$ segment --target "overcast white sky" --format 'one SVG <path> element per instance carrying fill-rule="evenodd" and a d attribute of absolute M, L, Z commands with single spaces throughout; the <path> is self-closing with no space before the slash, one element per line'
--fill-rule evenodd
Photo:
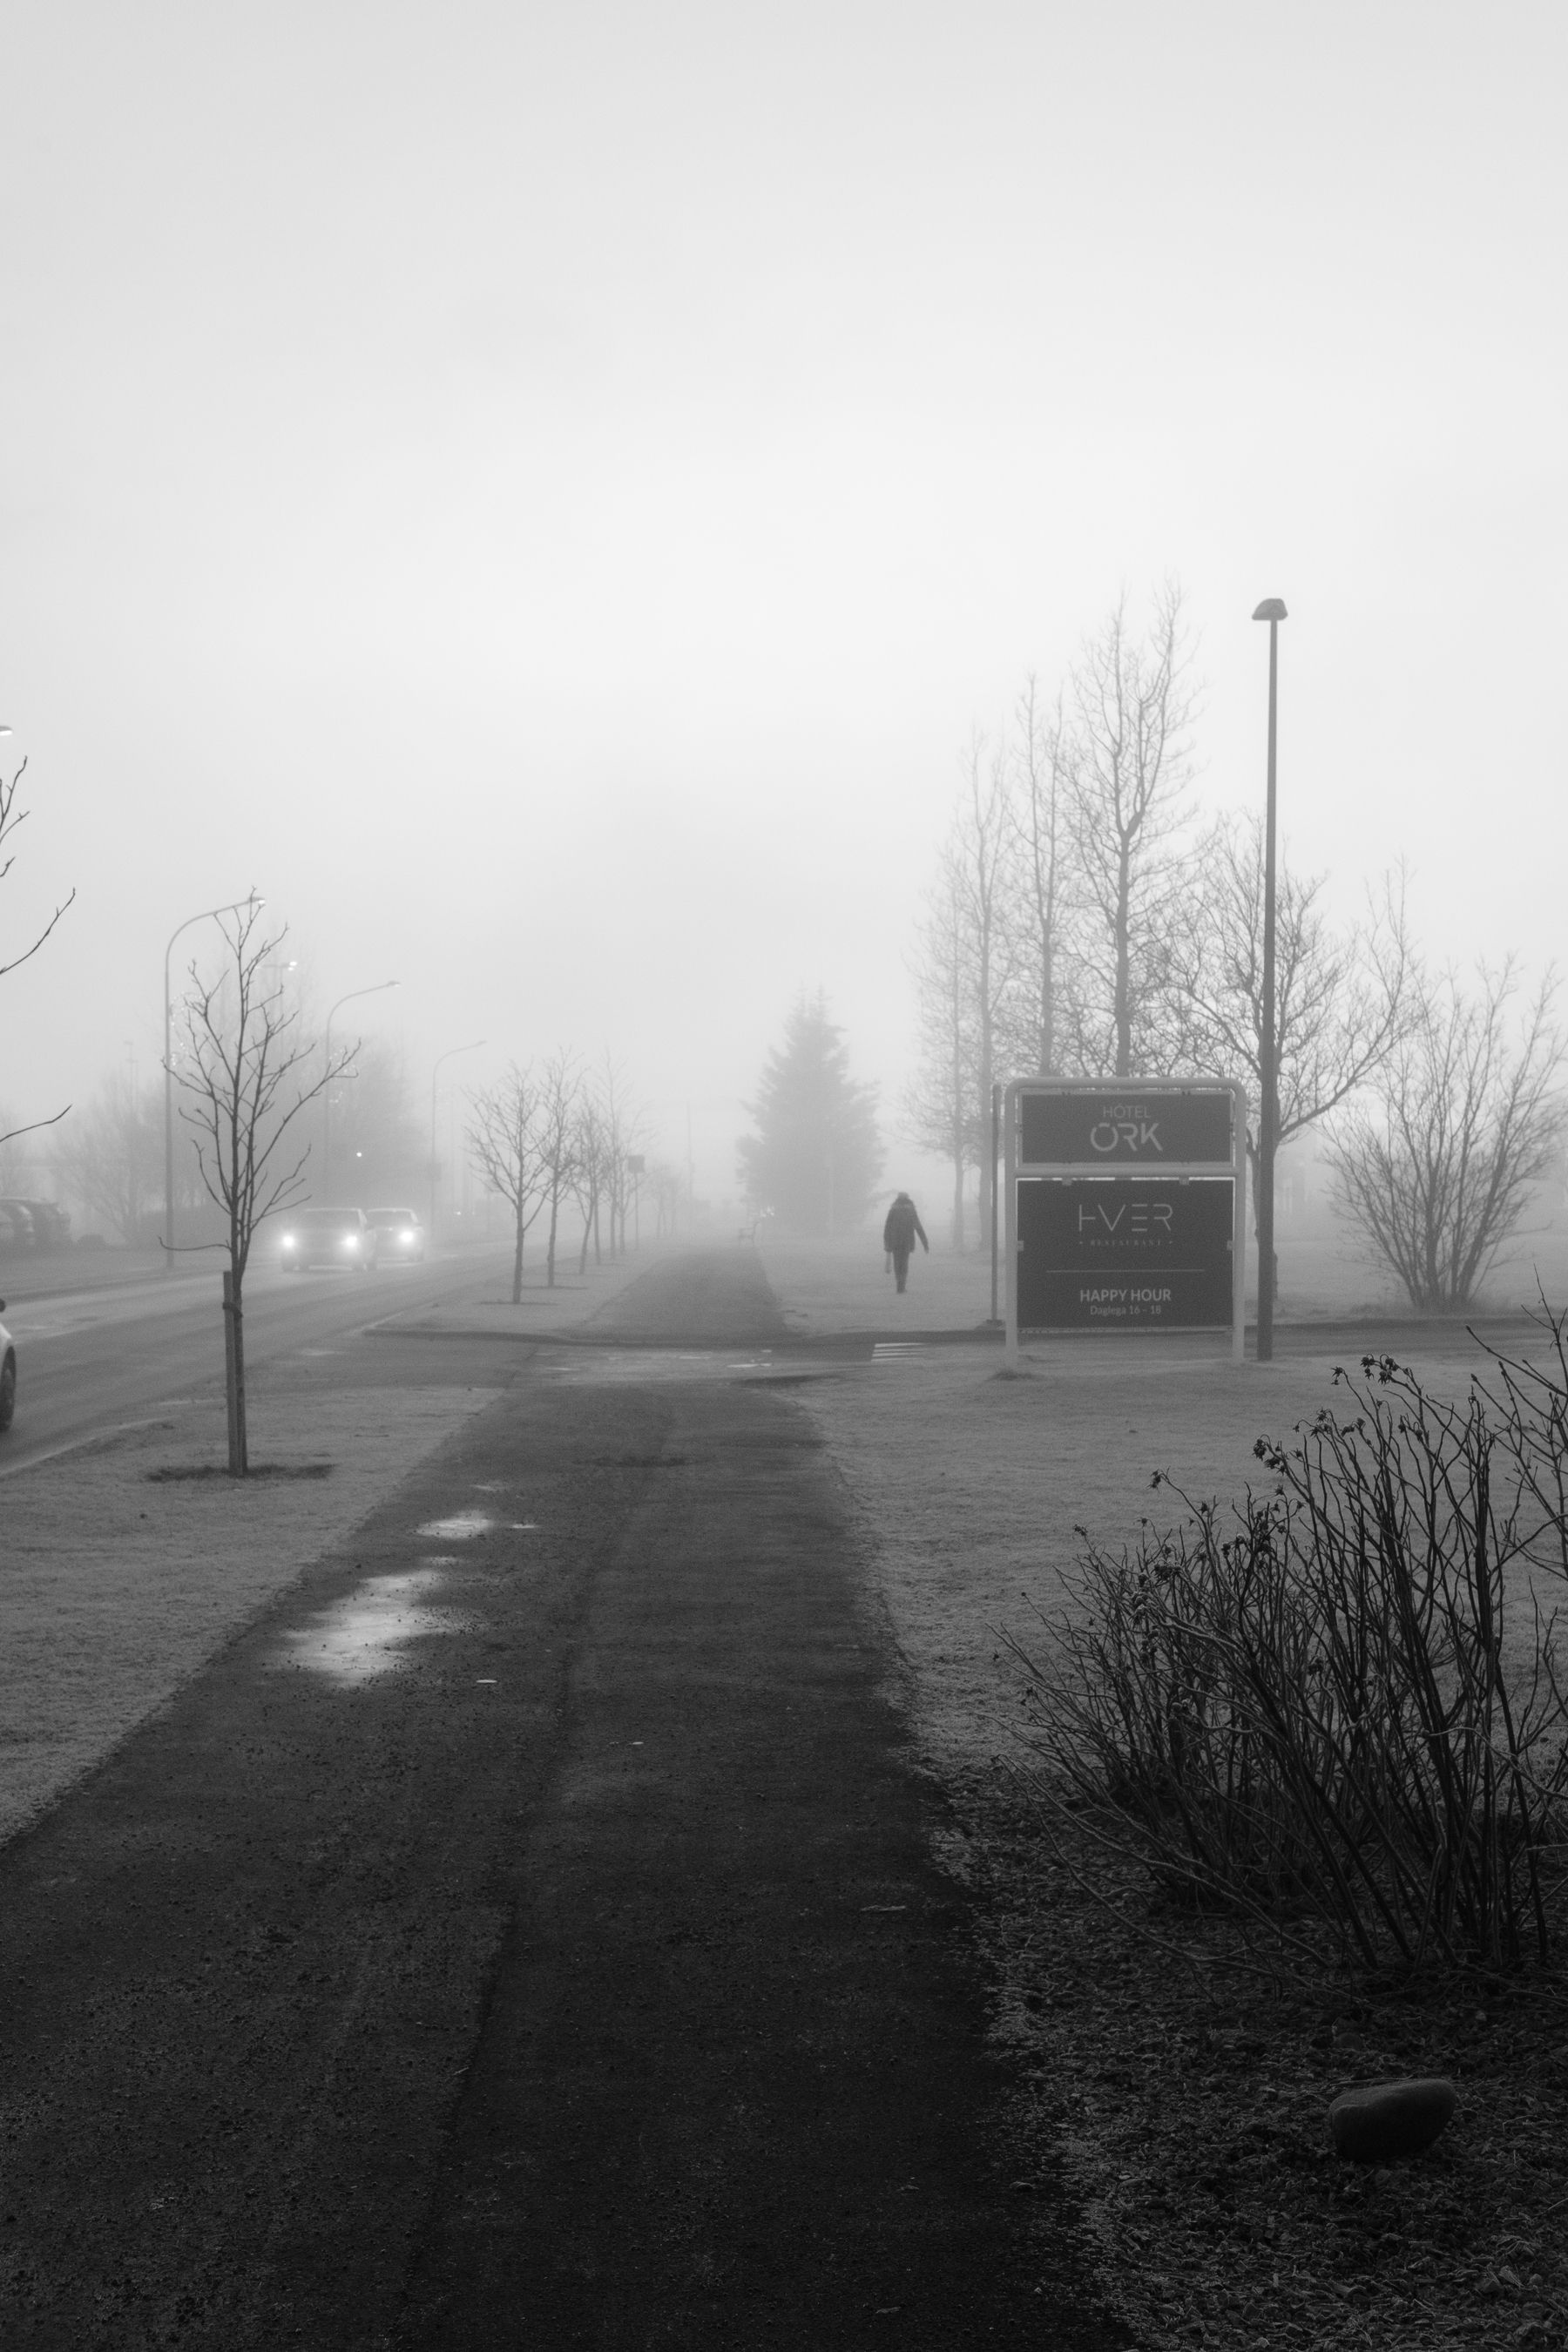
<path fill-rule="evenodd" d="M 79 896 L 55 943 L 2 985 L 0 1102 L 37 1116 L 137 1054 L 156 1071 L 164 940 L 184 916 L 256 884 L 290 924 L 322 997 L 397 976 L 366 1024 L 404 1041 L 416 1088 L 440 1049 L 483 1033 L 471 1072 L 566 1041 L 623 1053 L 679 1157 L 690 1102 L 700 1184 L 728 1193 L 742 1101 L 800 987 L 826 987 L 859 1072 L 896 1104 L 913 1055 L 909 936 L 973 723 L 995 724 L 1031 667 L 1050 681 L 1119 591 L 1178 574 L 1202 641 L 1204 796 L 1215 804 L 1261 799 L 1267 595 L 1283 595 L 1280 810 L 1292 856 L 1345 887 L 1407 852 L 1419 929 L 1433 954 L 1558 953 L 1564 865 L 1565 13 L 1561 5 L 1039 0 L 1025 5 L 98 5 L 11 0 L 0 48 L 0 704 L 35 809 L 0 904 L 0 943 L 73 882 Z"/>

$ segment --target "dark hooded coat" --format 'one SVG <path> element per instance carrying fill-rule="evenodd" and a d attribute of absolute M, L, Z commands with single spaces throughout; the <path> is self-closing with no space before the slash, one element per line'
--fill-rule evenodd
<path fill-rule="evenodd" d="M 900 1192 L 890 1207 L 884 1226 L 883 1245 L 886 1252 L 907 1258 L 911 1254 L 916 1237 L 929 1255 L 929 1245 L 913 1201 L 907 1193 Z"/>

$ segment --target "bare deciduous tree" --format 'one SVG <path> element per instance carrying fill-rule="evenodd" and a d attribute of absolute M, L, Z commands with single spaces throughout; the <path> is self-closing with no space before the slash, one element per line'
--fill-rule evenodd
<path fill-rule="evenodd" d="M 1014 898 L 1015 829 L 1009 802 L 1006 746 L 991 751 L 977 730 L 969 746 L 958 803 L 918 939 L 915 964 L 924 1050 L 922 1074 L 908 1100 L 906 1114 L 916 1139 L 952 1160 L 954 1184 L 952 1223 L 954 1247 L 963 1246 L 965 1170 L 989 1164 L 992 1091 L 1005 1055 L 1009 998 L 1015 993 L 1021 955 Z M 983 1183 L 979 1216 L 981 1242 L 988 1236 L 990 1203 Z"/>
<path fill-rule="evenodd" d="M 1186 863 L 1178 847 L 1184 794 L 1192 776 L 1190 740 L 1195 706 L 1177 586 L 1169 583 L 1156 596 L 1148 634 L 1141 642 L 1131 630 L 1124 598 L 1084 646 L 1068 685 L 1072 751 L 1068 797 L 1071 847 L 1087 914 L 1082 953 L 1094 985 L 1077 1058 L 1104 1072 L 1109 1056 L 1116 1076 L 1155 1074 L 1171 1066 L 1173 1047 L 1164 1030 L 1170 947 L 1179 917 Z"/>
<path fill-rule="evenodd" d="M 1403 877 L 1386 878 L 1363 923 L 1335 931 L 1321 905 L 1323 877 L 1300 878 L 1280 865 L 1276 889 L 1276 1021 L 1279 1118 L 1278 1146 L 1334 1110 L 1369 1080 L 1394 1050 L 1406 1019 L 1414 967 L 1405 919 Z M 1199 845 L 1186 923 L 1173 953 L 1172 979 L 1185 1032 L 1184 1059 L 1191 1069 L 1247 1080 L 1252 1103 L 1261 1102 L 1265 842 L 1261 819 L 1218 818 Z M 1259 1140 L 1255 1125 L 1247 1140 L 1256 1185 Z"/>
<path fill-rule="evenodd" d="M 205 983 L 194 961 L 184 1012 L 185 1050 L 174 1073 L 185 1097 L 180 1115 L 193 1131 L 200 1177 L 227 1223 L 225 1300 L 229 1474 L 243 1477 L 248 1470 L 243 1336 L 243 1285 L 255 1231 L 267 1216 L 299 1198 L 310 1145 L 298 1150 L 289 1131 L 304 1108 L 353 1058 L 355 1044 L 310 1081 L 315 1044 L 300 1036 L 298 1013 L 286 1010 L 277 973 L 285 932 L 259 936 L 260 901 L 253 899 L 218 917 L 226 951 L 218 977 Z"/>
<path fill-rule="evenodd" d="M 1347 1108 L 1329 1136 L 1339 1205 L 1358 1227 L 1369 1252 L 1395 1274 L 1417 1312 L 1464 1312 L 1516 1232 L 1533 1188 L 1552 1167 L 1565 1117 L 1556 1087 L 1565 1051 L 1563 1036 L 1551 1017 L 1556 982 L 1549 973 L 1516 1026 L 1509 1017 L 1519 982 L 1511 958 L 1498 970 L 1480 967 L 1476 992 L 1466 994 L 1454 973 L 1418 987 L 1410 1021 L 1380 1072 L 1375 1107 Z"/>
<path fill-rule="evenodd" d="M 1066 930 L 1069 907 L 1067 817 L 1071 792 L 1074 756 L 1059 698 L 1053 712 L 1042 711 L 1036 677 L 1029 675 L 1017 706 L 1010 814 L 1016 851 L 1016 898 L 1026 950 L 1018 959 L 1032 973 L 1033 985 L 1026 993 L 1034 1036 L 1030 1063 L 1041 1076 L 1057 1075 L 1060 1050 L 1060 994 L 1066 960 Z"/>
<path fill-rule="evenodd" d="M 0 773 L 0 882 L 8 877 L 15 861 L 15 852 L 10 845 L 12 837 L 28 813 L 16 807 L 16 796 L 28 762 L 25 758 L 8 779 Z M 0 979 L 30 959 L 47 940 L 76 896 L 74 887 L 64 901 L 59 902 L 32 942 L 0 963 Z M 68 1105 L 47 1119 L 36 1120 L 0 1131 L 0 1145 L 18 1136 L 57 1124 L 69 1108 Z"/>
<path fill-rule="evenodd" d="M 973 1090 L 973 1005 L 962 885 L 950 845 L 942 853 L 937 879 L 929 891 L 918 929 L 912 964 L 918 994 L 921 1057 L 920 1075 L 905 1097 L 905 1123 L 914 1141 L 949 1160 L 954 1171 L 951 1231 L 955 1250 L 964 1243 L 964 1178 L 969 1160 L 969 1106 Z"/>
<path fill-rule="evenodd" d="M 596 1265 L 602 1261 L 599 1228 L 601 1203 L 608 1186 L 610 1151 L 608 1128 L 602 1103 L 596 1091 L 585 1084 L 579 1098 L 575 1128 L 572 1190 L 584 1216 L 578 1271 L 585 1274 L 591 1245 Z"/>
<path fill-rule="evenodd" d="M 624 1067 L 607 1049 L 595 1089 L 604 1130 L 605 1187 L 610 1208 L 610 1247 L 612 1258 L 626 1254 L 626 1218 L 635 1196 L 637 1176 L 629 1162 L 644 1156 L 647 1118 L 633 1098 Z"/>
<path fill-rule="evenodd" d="M 547 1234 L 547 1287 L 555 1286 L 558 1223 L 561 1203 L 571 1190 L 576 1171 L 577 1111 L 582 1091 L 582 1076 L 575 1055 L 563 1047 L 553 1053 L 544 1066 L 540 1083 L 536 1135 L 544 1193 L 550 1210 Z"/>
<path fill-rule="evenodd" d="M 131 1244 L 144 1242 L 144 1220 L 162 1202 L 164 1178 L 162 1121 L 127 1074 L 115 1074 L 103 1082 L 90 1104 L 79 1113 L 55 1147 L 51 1161 L 58 1181 L 89 1211 Z"/>
<path fill-rule="evenodd" d="M 1005 748 L 986 758 L 983 740 L 977 734 L 972 742 L 952 846 L 971 975 L 974 1056 L 973 1100 L 968 1108 L 971 1159 L 982 1171 L 990 1163 L 992 1093 L 997 1078 L 1004 1006 L 1016 977 L 1016 929 L 1008 922 L 1011 843 Z M 979 1238 L 983 1248 L 988 1241 L 991 1203 L 988 1184 L 982 1182 L 979 1198 Z"/>
<path fill-rule="evenodd" d="M 544 1200 L 544 1167 L 540 1144 L 541 1091 L 530 1068 L 513 1063 L 497 1084 L 470 1094 L 467 1142 L 471 1164 L 490 1190 L 510 1202 L 513 1222 L 512 1304 L 521 1303 L 525 1238 Z"/>

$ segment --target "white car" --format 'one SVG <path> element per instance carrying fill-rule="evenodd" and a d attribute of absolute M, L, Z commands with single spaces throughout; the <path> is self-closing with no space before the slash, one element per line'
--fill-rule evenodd
<path fill-rule="evenodd" d="M 361 1209 L 305 1207 L 295 1210 L 283 1219 L 279 1243 L 279 1260 L 283 1271 L 301 1271 L 310 1266 L 340 1266 L 367 1273 L 376 1265 L 378 1236 Z"/>
<path fill-rule="evenodd" d="M 369 1223 L 378 1235 L 379 1261 L 381 1265 L 424 1263 L 426 1252 L 426 1232 L 412 1208 L 372 1208 L 367 1213 Z"/>
<path fill-rule="evenodd" d="M 15 1345 L 5 1326 L 0 1322 L 0 1433 L 10 1428 L 14 1416 L 16 1382 L 16 1358 Z M 5 1301 L 0 1297 L 0 1312 L 4 1311 Z"/>

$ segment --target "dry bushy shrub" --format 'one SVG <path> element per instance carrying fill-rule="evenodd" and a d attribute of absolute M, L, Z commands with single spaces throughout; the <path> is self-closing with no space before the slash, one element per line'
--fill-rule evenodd
<path fill-rule="evenodd" d="M 1258 1443 L 1273 1487 L 1237 1507 L 1229 1519 L 1180 1493 L 1185 1518 L 1112 1554 L 1086 1533 L 1070 1610 L 1029 1638 L 1004 1637 L 1022 1680 L 1026 1773 L 1047 1822 L 1134 1853 L 1166 1888 L 1267 1933 L 1288 1965 L 1319 1967 L 1327 1957 L 1367 1969 L 1509 1966 L 1552 1957 L 1568 1842 L 1568 1709 L 1559 1675 L 1554 1613 L 1539 1610 L 1528 1569 L 1565 1564 L 1568 1375 L 1563 1319 L 1547 1318 L 1556 1360 L 1545 1371 L 1499 1358 L 1499 1396 L 1478 1381 L 1462 1405 L 1436 1400 L 1393 1358 L 1363 1358 L 1360 1379 L 1337 1371 L 1350 1409 L 1325 1410 L 1288 1445 Z"/>

